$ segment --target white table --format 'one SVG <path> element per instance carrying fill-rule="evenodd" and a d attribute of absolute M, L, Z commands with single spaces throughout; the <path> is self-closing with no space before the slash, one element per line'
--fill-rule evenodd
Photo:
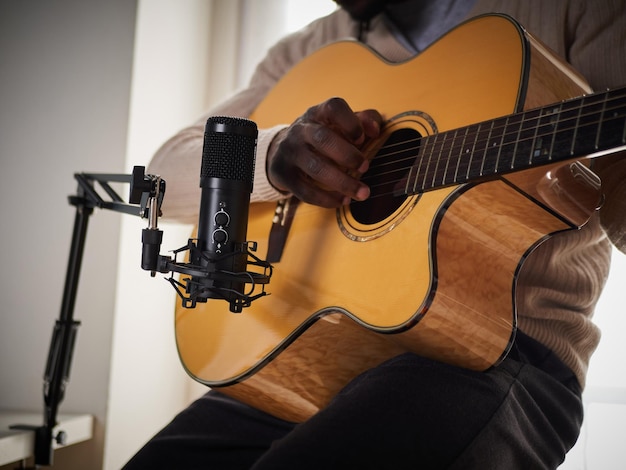
<path fill-rule="evenodd" d="M 39 426 L 43 424 L 43 413 L 0 411 L 0 465 L 17 462 L 34 456 L 35 435 L 34 431 L 9 429 L 13 425 L 32 425 Z M 57 418 L 58 424 L 53 431 L 53 437 L 60 431 L 66 432 L 66 441 L 63 447 L 91 439 L 93 435 L 93 416 L 85 414 L 80 415 L 66 414 L 60 414 Z M 53 448 L 61 447 L 61 445 L 53 441 Z"/>

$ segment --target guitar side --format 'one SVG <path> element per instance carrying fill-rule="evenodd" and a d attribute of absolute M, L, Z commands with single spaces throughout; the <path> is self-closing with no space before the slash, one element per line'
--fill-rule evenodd
<path fill-rule="evenodd" d="M 231 314 L 223 302 L 211 301 L 192 310 L 176 308 L 176 332 L 178 351 L 185 368 L 195 379 L 285 419 L 299 421 L 313 414 L 357 374 L 401 352 L 411 351 L 480 371 L 498 362 L 509 350 L 515 331 L 515 282 L 522 262 L 536 244 L 555 232 L 574 228 L 578 222 L 546 208 L 534 191 L 535 172 L 532 177 L 517 175 L 475 185 L 454 186 L 409 197 L 399 206 L 371 223 L 363 223 L 348 210 L 334 211 L 300 203 L 269 287 L 271 295 L 257 301 L 241 314 Z M 376 108 L 400 128 L 408 128 L 424 136 L 511 113 L 534 100 L 547 103 L 573 95 L 578 86 L 576 80 L 553 71 L 555 67 L 514 22 L 502 16 L 485 16 L 463 24 L 411 62 L 391 65 L 358 44 L 348 42 L 326 47 L 297 65 L 280 81 L 251 116 L 261 128 L 292 121 L 308 107 L 333 96 L 343 96 L 354 109 Z M 257 241 L 260 257 L 266 254 L 276 204 L 252 205 L 247 239 Z M 556 77 L 550 90 L 540 82 L 552 73 Z M 542 70 L 531 69 L 530 60 Z"/>

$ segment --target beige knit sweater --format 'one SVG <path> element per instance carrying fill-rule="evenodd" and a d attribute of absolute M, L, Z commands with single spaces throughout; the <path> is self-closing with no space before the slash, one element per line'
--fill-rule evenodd
<path fill-rule="evenodd" d="M 591 318 L 609 270 L 611 247 L 597 215 L 582 230 L 558 235 L 538 247 L 526 262 L 520 275 L 517 294 L 519 328 L 552 349 L 574 371 L 583 387 L 590 357 L 598 343 L 600 335 Z M 163 209 L 166 217 L 189 223 L 197 222 L 199 206 L 198 172 L 206 118 L 210 115 L 248 116 L 282 75 L 301 59 L 322 46 L 340 39 L 357 37 L 358 25 L 343 11 L 339 10 L 279 42 L 259 65 L 248 87 L 210 111 L 193 125 L 183 130 L 166 142 L 154 157 L 148 169 L 148 173 L 161 175 L 169 183 Z M 567 60 L 584 75 L 595 89 L 626 85 L 626 2 L 619 0 L 576 1 L 556 0 L 478 0 L 468 17 L 491 12 L 504 12 L 515 18 L 530 32 Z M 259 129 L 253 201 L 275 200 L 284 197 L 271 186 L 265 174 L 265 157 L 272 138 L 282 126 L 272 129 Z M 391 35 L 381 18 L 377 17 L 371 23 L 363 41 L 390 61 L 403 61 L 411 56 Z M 611 207 L 613 212 L 625 213 L 626 189 L 607 192 L 607 197 L 619 201 Z M 611 169 L 615 181 L 624 180 L 626 165 L 620 162 Z M 612 231 L 619 238 L 625 232 L 620 220 L 609 220 L 604 225 L 612 224 Z"/>

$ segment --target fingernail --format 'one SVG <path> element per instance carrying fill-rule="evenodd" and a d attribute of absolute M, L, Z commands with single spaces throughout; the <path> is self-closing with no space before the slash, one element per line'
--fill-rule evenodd
<path fill-rule="evenodd" d="M 376 137 L 380 134 L 381 128 L 380 124 L 375 120 L 372 119 L 370 122 L 371 128 L 369 129 L 370 133 L 369 132 L 368 137 Z"/>
<path fill-rule="evenodd" d="M 357 192 L 356 194 L 356 198 L 358 201 L 362 201 L 368 198 L 370 194 L 370 188 L 367 186 L 361 186 Z"/>

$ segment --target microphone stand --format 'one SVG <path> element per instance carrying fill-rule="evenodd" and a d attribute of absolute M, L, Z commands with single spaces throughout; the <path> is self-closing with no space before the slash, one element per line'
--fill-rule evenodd
<path fill-rule="evenodd" d="M 77 194 L 68 198 L 70 204 L 76 207 L 75 219 L 60 313 L 54 327 L 45 369 L 43 390 L 44 400 L 43 422 L 41 426 L 22 424 L 11 425 L 11 429 L 30 430 L 35 432 L 34 467 L 51 466 L 53 462 L 53 443 L 66 444 L 67 434 L 61 430 L 54 435 L 54 429 L 57 425 L 57 412 L 67 387 L 79 322 L 74 319 L 74 308 L 89 219 L 95 207 L 138 216 L 148 219 L 148 228 L 142 230 L 142 252 L 141 267 L 155 276 L 156 272 L 172 274 L 168 280 L 182 300 L 183 307 L 194 308 L 197 302 L 206 302 L 208 298 L 217 298 L 229 301 L 233 312 L 240 312 L 254 300 L 266 295 L 265 288 L 272 274 L 272 265 L 251 253 L 256 250 L 256 242 L 243 242 L 236 252 L 224 256 L 235 256 L 239 253 L 245 253 L 248 257 L 247 264 L 254 267 L 257 271 L 228 272 L 216 268 L 216 259 L 209 259 L 199 249 L 195 240 L 189 239 L 188 244 L 174 251 L 173 259 L 159 254 L 163 232 L 157 227 L 165 190 L 165 181 L 158 176 L 145 174 L 145 167 L 135 165 L 132 174 L 106 174 L 78 173 L 74 175 L 78 183 Z M 130 183 L 130 195 L 126 203 L 108 183 Z M 202 265 L 176 261 L 176 255 L 187 251 L 206 262 Z M 221 286 L 219 282 L 236 282 L 252 285 L 246 293 Z M 173 278 L 174 272 L 191 276 L 182 282 Z M 199 280 L 209 282 L 198 287 Z M 106 193 L 108 199 L 102 198 L 101 191 Z M 261 292 L 255 291 L 257 286 L 261 286 Z"/>
<path fill-rule="evenodd" d="M 76 207 L 73 231 L 60 313 L 55 323 L 45 368 L 43 392 L 44 400 L 43 425 L 39 426 L 19 424 L 10 426 L 11 429 L 30 430 L 35 432 L 34 467 L 51 466 L 53 462 L 53 441 L 59 444 L 65 444 L 67 437 L 65 432 L 61 430 L 53 436 L 59 405 L 63 399 L 68 381 L 79 322 L 73 318 L 79 278 L 82 262 L 89 218 L 96 207 L 139 216 L 146 216 L 148 201 L 156 201 L 160 209 L 166 182 L 158 177 L 145 177 L 143 167 L 135 167 L 132 175 L 122 174 L 92 174 L 82 173 L 74 175 L 78 183 L 77 194 L 68 198 L 70 204 Z M 131 183 L 131 194 L 127 204 L 108 183 L 112 182 L 121 183 Z M 96 184 L 109 196 L 110 200 L 103 199 L 98 191 Z"/>

